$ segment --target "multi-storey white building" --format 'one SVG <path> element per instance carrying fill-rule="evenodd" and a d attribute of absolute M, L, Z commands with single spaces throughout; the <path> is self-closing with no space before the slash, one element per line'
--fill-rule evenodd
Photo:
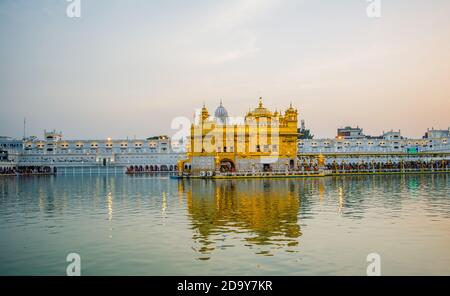
<path fill-rule="evenodd" d="M 62 134 L 55 131 L 45 132 L 44 139 L 38 139 L 34 137 L 21 140 L 5 137 L 0 137 L 0 148 L 2 152 L 0 162 L 0 168 L 23 167 L 49 167 L 58 173 L 74 174 L 81 173 L 122 173 L 130 169 L 134 172 L 149 171 L 176 171 L 178 160 L 182 160 L 186 158 L 184 141 L 173 144 L 169 136 L 160 136 L 143 139 L 110 139 L 88 140 L 69 140 L 63 139 Z M 403 137 L 399 131 L 389 131 L 378 137 L 363 136 L 362 129 L 358 128 L 347 134 L 342 128 L 335 139 L 298 139 L 298 154 L 300 159 L 324 155 L 327 163 L 333 162 L 385 161 L 394 160 L 399 157 L 413 159 L 419 156 L 424 159 L 423 154 L 439 154 L 438 158 L 450 158 L 450 130 L 441 130 L 429 129 L 421 139 L 410 139 Z"/>
<path fill-rule="evenodd" d="M 18 160 L 19 156 L 23 149 L 23 141 L 18 139 L 12 138 L 10 137 L 0 136 L 0 151 L 2 151 L 1 167 L 9 167 L 17 165 Z"/>
<path fill-rule="evenodd" d="M 363 129 L 359 128 L 360 127 L 353 128 L 349 126 L 348 126 L 344 128 L 338 128 L 337 133 L 337 138 L 342 139 L 351 139 L 362 138 L 366 137 L 363 133 Z"/>
<path fill-rule="evenodd" d="M 159 136 L 146 139 L 117 139 L 81 140 L 67 140 L 63 139 L 62 134 L 55 131 L 45 132 L 45 139 L 32 139 L 24 141 L 23 147 L 23 151 L 20 155 L 18 162 L 18 166 L 49 166 L 55 168 L 59 172 L 68 172 L 79 171 L 85 168 L 108 171 L 117 172 L 133 167 L 140 171 L 175 171 L 178 160 L 184 158 L 184 154 L 173 152 L 171 144 L 171 139 L 167 136 Z"/>
<path fill-rule="evenodd" d="M 23 147 L 23 141 L 18 139 L 16 139 L 9 137 L 4 136 L 0 136 L 0 149 L 1 149 L 5 151 L 12 152 L 17 151 L 21 151 Z"/>
<path fill-rule="evenodd" d="M 436 139 L 441 138 L 450 138 L 450 128 L 447 130 L 436 130 L 433 128 L 432 130 L 428 129 L 426 133 L 425 134 L 424 138 Z"/>
<path fill-rule="evenodd" d="M 335 139 L 300 139 L 298 142 L 298 152 L 301 157 L 305 155 L 322 155 L 327 157 L 327 162 L 334 161 L 337 159 L 354 162 L 372 160 L 376 158 L 382 161 L 401 155 L 413 157 L 421 153 L 450 153 L 450 130 L 436 130 L 428 130 L 424 137 L 420 139 L 409 139 L 402 136 L 400 131 L 393 131 L 385 132 L 382 136 L 376 137 L 366 136 L 362 137 L 359 135 L 355 137 L 338 135 Z"/>

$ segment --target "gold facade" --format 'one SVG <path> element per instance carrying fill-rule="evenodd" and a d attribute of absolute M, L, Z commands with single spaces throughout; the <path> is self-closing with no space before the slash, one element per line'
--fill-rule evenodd
<path fill-rule="evenodd" d="M 217 117 L 211 117 L 208 110 L 204 105 L 196 123 L 191 125 L 191 132 L 188 147 L 188 159 L 180 165 L 180 168 L 189 173 L 197 174 L 202 171 L 224 171 L 228 172 L 241 171 L 276 171 L 294 169 L 297 164 L 298 111 L 291 106 L 283 113 L 273 112 L 263 106 L 261 97 L 258 107 L 248 112 L 241 123 L 234 123 L 230 120 L 223 118 L 219 121 Z"/>

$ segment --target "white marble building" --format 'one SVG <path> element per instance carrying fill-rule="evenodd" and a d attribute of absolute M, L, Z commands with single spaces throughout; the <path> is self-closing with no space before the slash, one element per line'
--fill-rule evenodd
<path fill-rule="evenodd" d="M 302 139 L 298 141 L 298 154 L 331 153 L 393 153 L 413 151 L 410 149 L 417 149 L 417 152 L 441 152 L 450 151 L 450 141 L 449 130 L 429 130 L 424 138 L 418 139 L 411 139 L 403 137 L 399 131 L 391 131 L 384 133 L 381 137 L 347 138 L 321 139 Z"/>
<path fill-rule="evenodd" d="M 361 136 L 353 137 L 346 137 L 338 136 L 333 139 L 300 139 L 298 142 L 298 150 L 299 158 L 305 160 L 313 156 L 323 155 L 326 160 L 325 163 L 329 164 L 335 161 L 339 163 L 358 163 L 362 161 L 367 162 L 397 162 L 401 160 L 408 161 L 414 161 L 419 160 L 428 161 L 444 159 L 450 159 L 450 130 L 436 130 L 432 129 L 427 131 L 424 137 L 419 139 L 411 139 L 403 137 L 400 131 L 391 131 L 383 133 L 380 137 Z"/>
<path fill-rule="evenodd" d="M 125 169 L 132 166 L 136 166 L 146 170 L 157 171 L 175 171 L 178 160 L 184 158 L 184 153 L 177 153 L 172 150 L 171 139 L 167 136 L 161 136 L 144 139 L 114 139 L 84 140 L 66 140 L 62 138 L 62 134 L 54 131 L 49 132 L 45 131 L 45 135 L 44 139 L 33 139 L 24 141 L 23 150 L 17 163 L 21 166 L 49 166 L 61 169 L 69 167 L 118 167 Z"/>
<path fill-rule="evenodd" d="M 63 139 L 62 134 L 54 131 L 49 132 L 45 131 L 43 139 L 29 138 L 24 141 L 6 137 L 0 137 L 0 149 L 7 152 L 7 159 L 1 159 L 2 168 L 18 166 L 49 166 L 56 169 L 60 173 L 108 172 L 122 173 L 131 167 L 135 169 L 147 171 L 175 171 L 178 161 L 185 159 L 185 148 L 178 143 L 173 145 L 169 136 L 161 136 L 144 139 L 110 139 L 88 140 L 69 140 Z M 378 137 L 362 136 L 362 128 L 356 137 L 349 136 L 330 139 L 298 139 L 298 155 L 301 160 L 312 156 L 325 155 L 327 163 L 334 161 L 357 162 L 362 161 L 396 161 L 398 157 L 415 159 L 418 153 L 424 152 L 431 153 L 444 153 L 448 159 L 450 153 L 450 130 L 441 130 L 429 129 L 421 139 L 410 139 L 403 137 L 399 131 L 389 131 Z M 214 157 L 200 160 L 205 167 L 214 167 Z M 245 167 L 245 163 L 240 163 L 240 166 Z"/>

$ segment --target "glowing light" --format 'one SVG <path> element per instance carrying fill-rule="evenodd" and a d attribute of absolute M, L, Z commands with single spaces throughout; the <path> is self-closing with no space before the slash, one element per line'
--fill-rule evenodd
<path fill-rule="evenodd" d="M 113 212 L 113 205 L 112 192 L 109 192 L 107 196 L 108 210 L 108 220 L 110 221 L 112 220 Z"/>
<path fill-rule="evenodd" d="M 167 207 L 167 201 L 166 194 L 167 193 L 163 192 L 162 201 L 161 212 L 164 216 L 165 215 Z"/>
<path fill-rule="evenodd" d="M 342 212 L 342 210 L 344 203 L 344 195 L 343 188 L 341 187 L 338 188 L 339 204 L 339 214 L 343 213 Z"/>

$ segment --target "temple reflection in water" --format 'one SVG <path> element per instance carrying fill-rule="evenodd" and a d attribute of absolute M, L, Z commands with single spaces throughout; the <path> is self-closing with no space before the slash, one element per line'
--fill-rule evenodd
<path fill-rule="evenodd" d="M 401 191 L 412 196 L 424 183 L 431 187 L 435 184 L 441 184 L 445 176 L 384 176 L 357 177 L 316 179 L 278 180 L 180 180 L 178 184 L 179 194 L 186 197 L 187 214 L 193 231 L 193 250 L 201 254 L 199 259 L 207 260 L 219 249 L 246 246 L 257 254 L 270 256 L 279 250 L 290 252 L 298 252 L 302 246 L 302 231 L 307 231 L 308 220 L 315 220 L 322 211 L 318 210 L 323 206 L 323 212 L 330 220 L 334 216 L 341 217 L 343 224 L 345 220 L 363 220 L 368 210 L 372 208 L 373 199 L 377 199 L 385 209 L 401 209 L 405 200 L 401 199 L 388 199 L 379 201 L 377 196 L 387 194 L 396 188 L 402 188 Z M 423 202 L 428 203 L 428 197 Z"/>
<path fill-rule="evenodd" d="M 387 275 L 406 274 L 450 274 L 448 237 L 450 221 L 449 175 L 354 176 L 308 179 L 214 180 L 173 180 L 163 176 L 85 176 L 56 176 L 0 178 L 0 237 L 6 238 L 0 241 L 0 274 L 20 274 L 38 272 L 42 274 L 60 274 L 61 260 L 67 250 L 79 250 L 92 265 L 86 265 L 87 274 L 168 274 L 194 275 L 199 274 L 222 275 L 237 273 L 243 275 L 303 274 L 341 275 L 365 273 L 365 267 L 354 262 L 365 262 L 367 254 L 375 249 L 398 264 L 384 267 Z M 431 250 L 423 257 L 424 249 Z"/>
<path fill-rule="evenodd" d="M 298 221 L 298 216 L 300 205 L 299 188 L 300 184 L 285 180 L 276 181 L 272 180 L 268 181 L 242 180 L 237 181 L 229 180 L 218 181 L 198 180 L 185 181 L 179 182 L 179 190 L 186 193 L 188 214 L 191 220 L 194 233 L 193 240 L 200 245 L 195 250 L 203 254 L 208 254 L 218 247 L 233 247 L 227 243 L 227 238 L 234 242 L 240 238 L 245 245 L 251 248 L 258 246 L 257 251 L 265 255 L 270 255 L 270 249 L 274 247 L 290 247 L 294 248 L 298 246 L 301 230 Z"/>

